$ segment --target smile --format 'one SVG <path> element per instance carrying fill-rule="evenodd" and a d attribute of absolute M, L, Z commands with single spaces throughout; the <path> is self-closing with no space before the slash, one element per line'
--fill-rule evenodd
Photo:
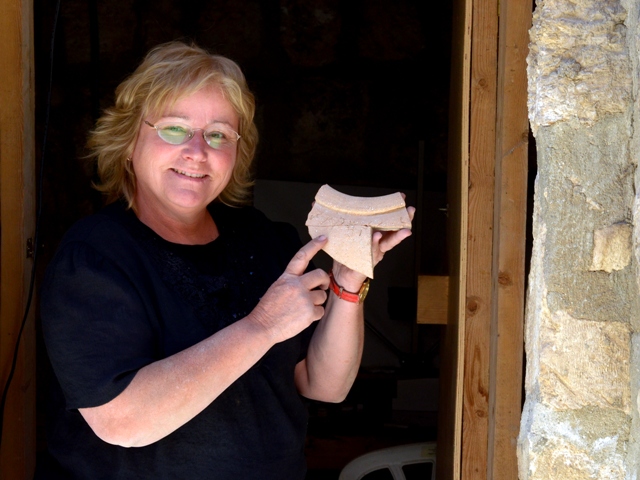
<path fill-rule="evenodd" d="M 200 179 L 205 177 L 207 175 L 205 174 L 201 174 L 191 173 L 184 171 L 175 169 L 171 169 L 175 172 L 182 175 L 192 178 Z"/>

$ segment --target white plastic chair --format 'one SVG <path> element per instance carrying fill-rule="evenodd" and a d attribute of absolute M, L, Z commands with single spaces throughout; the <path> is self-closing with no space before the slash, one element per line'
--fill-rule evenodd
<path fill-rule="evenodd" d="M 431 478 L 426 480 L 435 480 L 436 442 L 427 442 L 404 445 L 377 450 L 363 455 L 354 459 L 343 468 L 339 476 L 339 480 L 360 480 L 366 475 L 380 469 L 386 469 L 390 471 L 394 480 L 406 480 L 402 466 L 420 463 L 432 463 L 432 471 Z"/>

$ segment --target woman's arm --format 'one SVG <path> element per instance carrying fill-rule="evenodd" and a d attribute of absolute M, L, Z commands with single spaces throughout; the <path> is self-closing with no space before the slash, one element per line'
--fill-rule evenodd
<path fill-rule="evenodd" d="M 312 338 L 306 359 L 298 363 L 295 370 L 296 385 L 300 393 L 308 398 L 328 402 L 340 402 L 346 397 L 357 375 L 362 355 L 364 339 L 364 321 L 363 306 L 339 298 L 330 291 L 324 317 L 320 321 Z M 386 252 L 392 249 L 411 234 L 411 230 L 403 229 L 395 232 L 375 232 L 372 240 L 374 265 L 380 262 Z M 367 277 L 334 261 L 333 271 L 337 284 L 350 292 L 358 292 Z M 415 210 L 412 206 L 407 209 L 412 220 Z"/>
<path fill-rule="evenodd" d="M 103 406 L 78 409 L 96 435 L 106 442 L 127 447 L 148 445 L 168 435 L 197 415 L 252 366 L 275 344 L 293 337 L 323 316 L 328 276 L 321 269 L 304 273 L 311 258 L 322 248 L 327 239 L 315 239 L 302 247 L 288 265 L 283 275 L 269 288 L 256 307 L 248 316 L 234 323 L 201 342 L 179 353 L 141 368 L 123 392 Z"/>
<path fill-rule="evenodd" d="M 361 359 L 364 340 L 364 323 L 363 306 L 336 298 L 338 297 L 330 292 L 325 315 L 318 325 L 311 340 L 306 358 L 296 365 L 295 374 L 296 386 L 301 395 L 314 400 L 329 402 L 339 402 L 344 400 L 352 385 L 357 374 Z"/>
<path fill-rule="evenodd" d="M 200 412 L 231 384 L 261 358 L 272 345 L 272 341 L 267 332 L 248 317 L 233 324 L 194 346 L 165 359 L 152 363 L 140 369 L 124 391 L 108 403 L 97 407 L 78 409 L 98 437 L 108 443 L 128 447 L 148 445 L 164 437 L 187 422 Z"/>

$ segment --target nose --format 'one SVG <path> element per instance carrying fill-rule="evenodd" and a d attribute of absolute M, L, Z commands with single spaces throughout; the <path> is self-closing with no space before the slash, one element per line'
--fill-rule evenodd
<path fill-rule="evenodd" d="M 196 129 L 194 133 L 193 137 L 185 143 L 183 145 L 183 153 L 186 158 L 191 159 L 195 161 L 202 161 L 206 160 L 209 147 L 204 138 L 204 131 L 201 129 Z"/>

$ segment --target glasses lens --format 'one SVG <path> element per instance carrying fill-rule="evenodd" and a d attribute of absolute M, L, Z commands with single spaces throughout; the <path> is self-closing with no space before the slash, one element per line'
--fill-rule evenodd
<path fill-rule="evenodd" d="M 213 131 L 205 133 L 205 139 L 208 145 L 215 149 L 222 148 L 224 145 L 229 143 L 229 141 L 222 132 L 218 131 Z"/>
<path fill-rule="evenodd" d="M 236 132 L 229 128 L 224 125 L 217 125 L 214 129 L 207 131 L 204 135 L 205 140 L 208 144 L 210 146 L 215 149 L 218 149 L 235 144 L 237 141 L 238 136 L 237 136 Z"/>
<path fill-rule="evenodd" d="M 161 139 L 171 144 L 178 145 L 186 142 L 191 137 L 191 133 L 189 128 L 185 126 L 179 125 L 164 125 L 158 127 L 157 131 Z"/>

